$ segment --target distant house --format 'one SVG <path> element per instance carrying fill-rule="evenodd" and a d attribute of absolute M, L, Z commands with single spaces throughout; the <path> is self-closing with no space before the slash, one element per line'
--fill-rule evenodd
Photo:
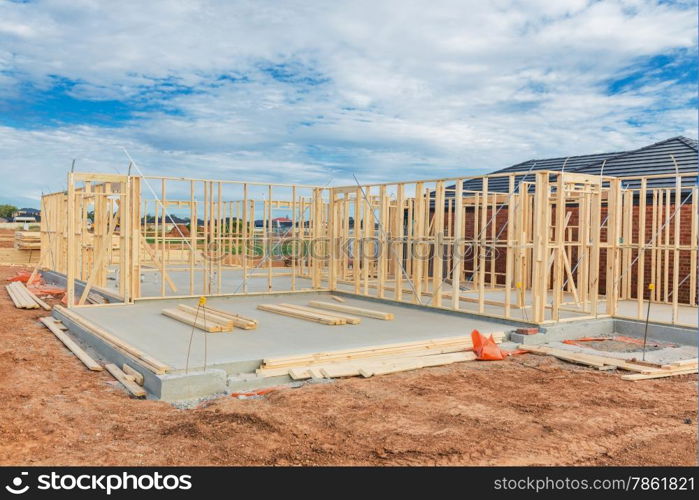
<path fill-rule="evenodd" d="M 13 213 L 13 222 L 39 222 L 41 219 L 40 214 L 40 210 L 32 208 L 22 208 Z"/>
<path fill-rule="evenodd" d="M 271 220 L 273 229 L 278 229 L 276 230 L 285 229 L 290 229 L 293 225 L 293 221 L 287 217 L 278 217 Z"/>
<path fill-rule="evenodd" d="M 673 174 L 697 172 L 698 145 L 696 140 L 681 136 L 677 136 L 638 149 L 626 151 L 542 159 L 533 159 L 491 172 L 495 174 L 517 173 L 515 180 L 516 186 L 522 181 L 532 182 L 536 171 L 540 170 L 559 171 L 593 175 L 599 175 L 619 177 L 666 174 L 667 178 L 652 178 L 648 180 L 647 188 L 674 187 Z M 489 178 L 488 188 L 490 192 L 508 192 L 509 180 L 507 176 Z M 464 191 L 481 191 L 483 178 L 479 178 L 466 180 L 463 185 Z M 625 180 L 621 182 L 624 188 L 638 188 L 640 180 Z M 454 185 L 451 185 L 444 196 L 453 197 Z"/>

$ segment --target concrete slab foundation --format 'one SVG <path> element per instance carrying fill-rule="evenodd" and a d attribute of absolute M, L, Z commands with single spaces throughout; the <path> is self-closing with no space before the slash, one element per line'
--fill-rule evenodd
<path fill-rule="evenodd" d="M 330 300 L 331 292 L 296 292 L 208 298 L 208 304 L 216 308 L 258 319 L 259 327 L 255 330 L 236 329 L 229 333 L 205 333 L 160 314 L 162 309 L 184 304 L 196 306 L 197 298 L 163 299 L 142 299 L 133 304 L 118 304 L 76 307 L 72 311 L 138 349 L 154 357 L 171 368 L 167 374 L 155 374 L 128 354 L 54 311 L 54 316 L 62 321 L 76 338 L 87 344 L 101 357 L 120 366 L 126 363 L 144 375 L 144 386 L 150 397 L 172 402 L 208 397 L 218 394 L 246 391 L 293 382 L 288 376 L 262 378 L 254 372 L 266 358 L 374 346 L 399 342 L 468 335 L 474 328 L 486 334 L 501 331 L 508 334 L 510 342 L 528 344 L 542 344 L 583 337 L 619 334 L 642 337 L 645 326 L 643 322 L 610 318 L 566 322 L 541 328 L 540 334 L 524 335 L 515 333 L 516 328 L 531 326 L 523 322 L 495 320 L 481 316 L 398 303 L 381 299 L 360 297 L 340 292 L 348 305 L 393 312 L 396 318 L 390 322 L 364 317 L 359 325 L 328 326 L 257 310 L 257 305 L 285 303 L 307 305 L 310 300 Z M 693 329 L 649 324 L 649 339 L 697 347 L 697 332 Z"/>

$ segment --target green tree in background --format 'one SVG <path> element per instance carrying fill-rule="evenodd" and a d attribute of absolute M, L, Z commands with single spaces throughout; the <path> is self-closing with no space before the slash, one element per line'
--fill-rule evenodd
<path fill-rule="evenodd" d="M 15 206 L 7 204 L 1 204 L 0 207 L 0 218 L 5 218 L 7 219 L 12 218 L 14 212 L 18 210 Z"/>

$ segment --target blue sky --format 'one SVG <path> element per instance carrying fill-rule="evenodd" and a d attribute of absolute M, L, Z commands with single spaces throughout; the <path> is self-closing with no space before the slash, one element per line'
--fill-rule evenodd
<path fill-rule="evenodd" d="M 138 1 L 38 0 L 25 2 L 0 2 L 0 165 L 5 179 L 0 185 L 0 201 L 37 207 L 39 194 L 62 189 L 73 158 L 79 170 L 124 172 L 128 163 L 121 149 L 126 148 L 147 173 L 316 184 L 353 184 L 353 173 L 363 182 L 483 173 L 533 158 L 613 151 L 638 147 L 676 135 L 697 138 L 697 2 L 629 0 L 357 1 L 351 2 L 285 1 Z"/>

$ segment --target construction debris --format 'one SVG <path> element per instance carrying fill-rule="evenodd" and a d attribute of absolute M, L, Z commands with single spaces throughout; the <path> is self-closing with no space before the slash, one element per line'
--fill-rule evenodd
<path fill-rule="evenodd" d="M 35 296 L 32 292 L 28 290 L 22 282 L 15 281 L 10 284 L 5 286 L 10 297 L 17 308 L 26 309 L 37 309 L 40 307 L 48 311 L 52 308 L 42 300 Z"/>
<path fill-rule="evenodd" d="M 399 371 L 410 370 L 427 366 L 435 366 L 476 359 L 476 355 L 472 352 L 473 344 L 471 336 L 432 339 L 427 341 L 416 341 L 361 348 L 265 359 L 260 368 L 256 370 L 257 375 L 265 377 L 288 375 L 297 380 L 312 378 L 330 378 L 362 375 L 368 376 Z M 505 335 L 501 332 L 491 334 L 495 342 L 500 343 Z M 441 356 L 446 354 L 458 354 L 458 356 Z"/>
<path fill-rule="evenodd" d="M 696 358 L 663 365 L 646 362 L 639 362 L 603 356 L 544 346 L 535 346 L 519 345 L 520 349 L 534 354 L 549 355 L 565 361 L 595 368 L 602 370 L 618 369 L 635 372 L 631 375 L 622 375 L 621 380 L 641 380 L 697 373 L 697 362 Z"/>

